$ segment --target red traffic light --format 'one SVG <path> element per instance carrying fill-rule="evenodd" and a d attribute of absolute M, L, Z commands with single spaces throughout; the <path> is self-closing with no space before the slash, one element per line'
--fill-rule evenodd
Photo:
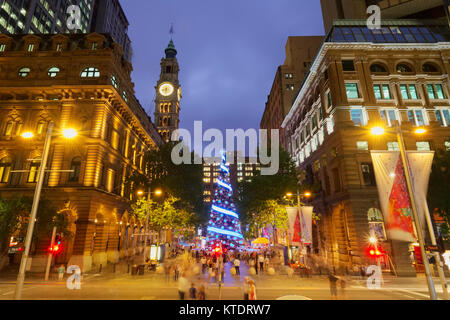
<path fill-rule="evenodd" d="M 367 255 L 372 258 L 374 258 L 379 257 L 383 255 L 382 249 L 378 247 L 374 247 L 372 246 L 367 249 Z"/>

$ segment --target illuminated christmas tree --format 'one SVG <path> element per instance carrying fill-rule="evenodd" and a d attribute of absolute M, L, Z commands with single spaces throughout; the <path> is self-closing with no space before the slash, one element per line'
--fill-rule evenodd
<path fill-rule="evenodd" d="M 215 247 L 221 244 L 223 248 L 232 249 L 237 249 L 243 245 L 243 239 L 239 217 L 236 211 L 235 205 L 232 199 L 233 191 L 230 181 L 230 174 L 229 167 L 226 163 L 226 157 L 224 153 L 220 166 L 220 173 L 217 179 L 214 192 L 207 231 L 207 243 L 209 248 Z"/>

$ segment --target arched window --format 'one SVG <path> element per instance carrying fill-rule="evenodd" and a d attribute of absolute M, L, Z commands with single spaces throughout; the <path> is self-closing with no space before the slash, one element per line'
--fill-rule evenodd
<path fill-rule="evenodd" d="M 398 64 L 396 69 L 398 73 L 411 73 L 413 72 L 410 66 L 404 63 L 399 63 L 401 64 Z"/>
<path fill-rule="evenodd" d="M 11 136 L 13 131 L 14 122 L 13 121 L 9 121 L 9 123 L 8 121 L 5 127 L 4 135 L 7 136 Z"/>
<path fill-rule="evenodd" d="M 23 124 L 22 122 L 17 121 L 15 124 L 15 133 L 14 131 L 15 136 L 19 136 L 20 135 L 22 130 Z"/>
<path fill-rule="evenodd" d="M 57 67 L 53 67 L 49 69 L 48 72 L 48 76 L 52 78 L 56 77 L 57 75 L 60 71 L 61 70 Z"/>
<path fill-rule="evenodd" d="M 439 69 L 434 65 L 430 63 L 424 63 L 422 67 L 422 71 L 426 73 L 434 73 L 439 72 Z"/>
<path fill-rule="evenodd" d="M 22 68 L 21 68 L 18 73 L 19 77 L 23 77 L 24 78 L 28 76 L 31 71 L 30 68 L 26 67 Z"/>
<path fill-rule="evenodd" d="M 111 82 L 113 86 L 117 89 L 118 89 L 118 83 L 116 78 L 113 74 L 111 77 Z"/>
<path fill-rule="evenodd" d="M 80 175 L 81 169 L 81 158 L 77 157 L 73 159 L 71 163 L 71 168 L 69 169 L 73 172 L 70 172 L 69 177 L 69 182 L 79 182 Z"/>
<path fill-rule="evenodd" d="M 385 73 L 387 72 L 386 68 L 382 65 L 377 63 L 370 65 L 370 71 L 373 73 Z"/>
<path fill-rule="evenodd" d="M 10 176 L 11 172 L 12 162 L 11 158 L 7 157 L 4 158 L 0 160 L 0 183 L 8 183 L 9 181 Z"/>
<path fill-rule="evenodd" d="M 38 173 L 40 165 L 40 161 L 38 160 L 32 160 L 30 167 L 30 169 L 27 181 L 29 183 L 36 183 L 38 179 Z"/>
<path fill-rule="evenodd" d="M 100 77 L 100 73 L 98 69 L 93 67 L 88 67 L 82 71 L 81 76 L 83 78 L 96 78 Z"/>

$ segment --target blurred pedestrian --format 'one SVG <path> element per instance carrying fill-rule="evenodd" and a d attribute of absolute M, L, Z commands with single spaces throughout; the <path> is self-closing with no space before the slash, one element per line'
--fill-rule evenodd
<path fill-rule="evenodd" d="M 205 286 L 203 285 L 201 285 L 199 289 L 198 296 L 198 300 L 206 300 L 206 293 Z"/>
<path fill-rule="evenodd" d="M 191 287 L 189 291 L 190 299 L 195 300 L 196 300 L 197 296 L 197 290 L 193 282 L 191 285 Z"/>
<path fill-rule="evenodd" d="M 202 274 L 204 274 L 207 267 L 207 261 L 205 256 L 202 256 L 201 260 L 202 268 Z"/>
<path fill-rule="evenodd" d="M 249 300 L 257 300 L 256 293 L 256 288 L 255 284 L 253 280 L 249 280 L 248 282 L 249 288 L 248 292 Z"/>
<path fill-rule="evenodd" d="M 185 298 L 186 293 L 189 291 L 189 282 L 184 273 L 183 273 L 179 279 L 178 282 L 178 289 L 180 300 L 184 300 Z"/>
<path fill-rule="evenodd" d="M 341 276 L 343 277 L 340 277 L 339 281 L 341 289 L 341 296 L 342 300 L 347 300 L 346 285 L 347 280 L 346 280 L 345 276 Z"/>
<path fill-rule="evenodd" d="M 265 260 L 263 255 L 261 253 L 258 258 L 259 266 L 261 273 L 263 272 L 264 268 L 264 262 Z"/>
<path fill-rule="evenodd" d="M 244 300 L 249 300 L 249 282 L 248 284 L 249 279 L 246 275 L 244 278 L 243 288 Z"/>
<path fill-rule="evenodd" d="M 173 268 L 174 277 L 174 281 L 177 281 L 179 277 L 179 268 L 177 264 L 178 263 L 174 263 Z"/>
<path fill-rule="evenodd" d="M 329 275 L 330 289 L 331 296 L 331 300 L 337 300 L 337 281 L 340 280 L 336 277 L 334 272 L 330 271 Z"/>
<path fill-rule="evenodd" d="M 64 276 L 65 270 L 64 264 L 63 266 L 62 263 L 58 269 L 58 280 L 61 281 L 62 281 Z"/>
<path fill-rule="evenodd" d="M 234 262 L 234 266 L 236 271 L 236 275 L 240 276 L 240 260 L 237 258 L 235 258 Z"/>

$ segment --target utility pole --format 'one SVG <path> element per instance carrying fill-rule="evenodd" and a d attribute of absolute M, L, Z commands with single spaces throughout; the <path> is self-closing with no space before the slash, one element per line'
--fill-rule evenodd
<path fill-rule="evenodd" d="M 148 233 L 148 229 L 150 210 L 151 192 L 151 188 L 149 185 L 148 190 L 147 200 L 146 213 L 146 220 L 145 231 L 145 235 L 144 240 L 145 238 L 144 246 L 143 263 L 145 266 L 146 260 L 147 249 Z M 157 247 L 157 251 L 158 253 L 158 249 Z"/>

